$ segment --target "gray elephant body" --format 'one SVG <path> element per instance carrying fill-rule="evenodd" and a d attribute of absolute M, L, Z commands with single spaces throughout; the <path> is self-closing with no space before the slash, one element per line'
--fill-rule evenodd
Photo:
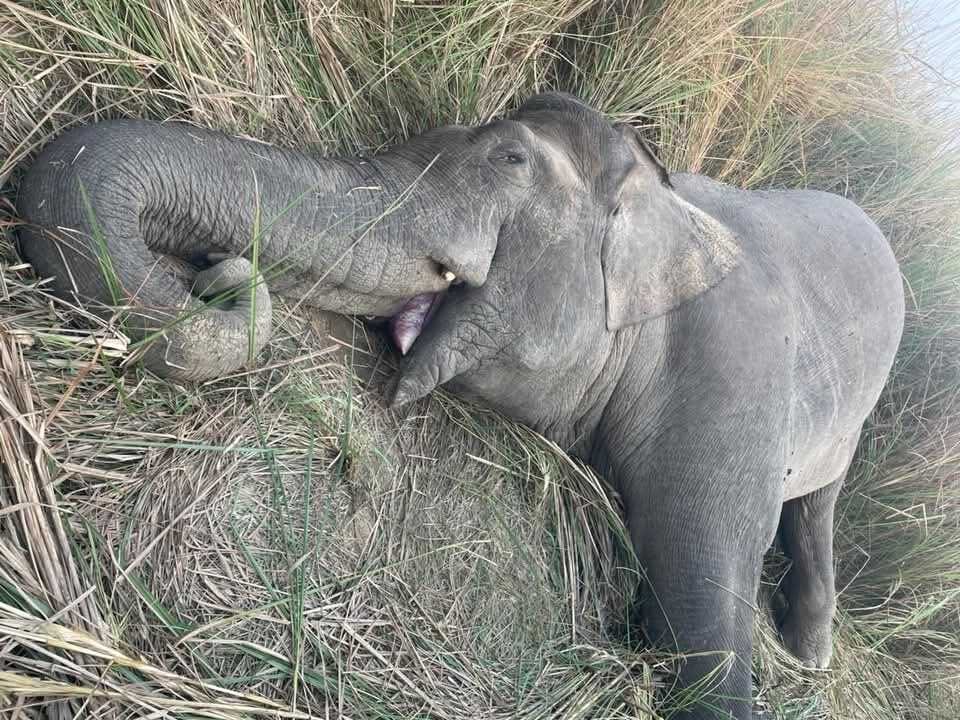
<path fill-rule="evenodd" d="M 667 314 L 632 328 L 615 390 L 592 428 L 584 427 L 583 457 L 620 485 L 633 543 L 650 582 L 644 609 L 654 636 L 673 635 L 683 649 L 736 651 L 737 657 L 720 688 L 736 698 L 749 689 L 751 632 L 763 555 L 778 531 L 793 565 L 784 589 L 790 607 L 779 623 L 784 644 L 808 666 L 827 667 L 831 654 L 831 624 L 835 607 L 832 546 L 833 504 L 857 446 L 862 424 L 876 403 L 894 359 L 902 328 L 903 298 L 898 268 L 885 239 L 859 208 L 841 198 L 817 192 L 742 192 L 696 176 L 673 177 L 677 192 L 734 230 L 744 251 L 740 263 L 721 283 Z M 695 659 L 688 673 L 707 673 L 716 659 Z M 743 703 L 733 717 L 746 717 Z"/>
<path fill-rule="evenodd" d="M 680 714 L 690 718 L 750 718 L 752 631 L 762 558 L 778 531 L 793 564 L 783 587 L 789 607 L 779 626 L 785 643 L 804 663 L 822 667 L 829 663 L 834 602 L 832 527 L 834 501 L 857 444 L 861 426 L 879 397 L 900 340 L 905 309 L 897 262 L 882 234 L 856 205 L 837 196 L 815 191 L 744 191 L 695 175 L 668 176 L 631 129 L 610 124 L 570 96 L 548 95 L 529 100 L 512 119 L 529 133 L 528 162 L 536 167 L 551 213 L 538 204 L 513 215 L 511 228 L 503 231 L 485 286 L 453 289 L 407 357 L 393 403 L 402 404 L 441 384 L 530 425 L 594 465 L 622 494 L 630 533 L 647 581 L 642 610 L 650 638 L 691 654 L 679 674 L 684 687 L 705 682 L 713 688 L 706 701 Z M 571 182 L 571 165 L 581 181 Z"/>
<path fill-rule="evenodd" d="M 747 426 L 763 418 L 764 408 L 784 420 L 779 438 L 786 453 L 781 486 L 785 501 L 814 491 L 843 472 L 857 442 L 860 428 L 885 383 L 902 330 L 903 296 L 897 263 L 883 235 L 858 206 L 838 196 L 817 191 L 745 191 L 696 175 L 672 174 L 674 192 L 735 231 L 742 253 L 737 267 L 720 283 L 670 312 L 612 333 L 598 325 L 593 333 L 576 341 L 590 352 L 571 368 L 505 366 L 489 361 L 449 381 L 450 390 L 472 396 L 545 433 L 579 454 L 593 457 L 598 439 L 621 436 L 621 427 L 636 432 L 655 419 L 666 395 L 710 417 L 723 410 L 741 413 Z M 593 302 L 596 314 L 604 313 L 603 278 L 598 275 L 569 282 L 570 302 Z M 713 407 L 723 396 L 724 385 L 703 388 L 702 383 L 715 380 L 729 384 L 737 402 Z M 621 447 L 641 448 L 643 437 L 634 436 Z M 506 398 L 496 391 L 504 384 L 513 389 Z M 537 270 L 550 276 L 550 265 L 540 262 Z M 745 390 L 756 390 L 757 398 L 747 399 Z"/>
<path fill-rule="evenodd" d="M 793 563 L 783 586 L 789 607 L 779 627 L 786 645 L 807 664 L 827 665 L 834 603 L 832 544 L 833 505 L 864 421 L 880 394 L 901 335 L 905 303 L 897 264 L 882 234 L 860 209 L 840 197 L 812 191 L 746 192 L 692 174 L 670 177 L 632 127 L 614 124 L 570 95 L 548 94 L 529 99 L 512 117 L 477 127 L 440 127 L 364 162 L 323 161 L 186 127 L 124 122 L 72 131 L 43 151 L 21 188 L 21 250 L 62 295 L 108 300 L 106 257 L 145 332 L 154 330 L 183 306 L 198 309 L 174 342 L 162 343 L 150 366 L 175 377 L 208 377 L 241 364 L 252 307 L 270 302 L 259 284 L 226 311 L 194 296 L 238 287 L 250 266 L 237 257 L 219 260 L 191 282 L 173 282 L 157 260 L 171 256 L 187 262 L 196 252 L 250 256 L 250 239 L 258 235 L 260 267 L 285 266 L 275 286 L 325 309 L 402 316 L 404 350 L 412 343 L 392 399 L 395 406 L 422 396 L 441 384 L 523 421 L 587 460 L 621 490 L 629 528 L 647 583 L 643 610 L 651 638 L 690 654 L 679 675 L 684 687 L 712 679 L 708 702 L 686 709 L 685 718 L 749 718 L 753 614 L 763 553 L 778 532 Z M 443 303 L 419 299 L 445 291 Z"/>

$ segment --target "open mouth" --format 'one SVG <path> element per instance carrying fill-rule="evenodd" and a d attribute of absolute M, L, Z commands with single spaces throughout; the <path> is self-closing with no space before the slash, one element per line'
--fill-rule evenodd
<path fill-rule="evenodd" d="M 389 324 L 390 334 L 394 343 L 403 355 L 407 353 L 428 323 L 441 303 L 445 293 L 425 293 L 413 297 L 394 315 L 390 319 Z"/>

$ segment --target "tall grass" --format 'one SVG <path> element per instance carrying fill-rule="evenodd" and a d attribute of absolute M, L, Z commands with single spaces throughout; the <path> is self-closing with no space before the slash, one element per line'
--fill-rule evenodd
<path fill-rule="evenodd" d="M 18 258 L 7 234 L 0 287 L 0 456 L 0 714 L 88 716 L 439 718 L 610 718 L 669 714 L 670 660 L 620 633 L 637 577 L 615 506 L 600 480 L 530 432 L 439 394 L 399 419 L 381 408 L 377 388 L 390 356 L 366 355 L 362 328 L 349 352 L 329 337 L 324 320 L 298 307 L 276 313 L 283 323 L 255 370 L 196 387 L 175 388 L 119 363 L 130 347 L 116 327 L 52 298 Z M 0 0 L 0 226 L 13 229 L 18 172 L 44 143 L 70 126 L 118 116 L 174 118 L 324 153 L 370 151 L 441 122 L 481 122 L 542 88 L 572 90 L 616 118 L 642 125 L 673 169 L 693 169 L 744 187 L 812 187 L 849 195 L 878 221 L 896 248 L 908 292 L 908 325 L 891 382 L 868 424 L 840 506 L 836 541 L 839 600 L 835 668 L 826 674 L 801 671 L 778 645 L 764 613 L 758 618 L 757 699 L 781 718 L 955 718 L 960 710 L 960 405 L 960 179 L 955 148 L 959 124 L 937 102 L 938 84 L 922 65 L 904 9 L 890 0 L 523 0 L 454 0 L 438 3 L 296 0 L 227 3 L 220 0 Z M 775 586 L 783 565 L 773 553 L 767 571 L 768 590 Z M 351 377 L 362 365 L 375 376 L 371 392 Z"/>

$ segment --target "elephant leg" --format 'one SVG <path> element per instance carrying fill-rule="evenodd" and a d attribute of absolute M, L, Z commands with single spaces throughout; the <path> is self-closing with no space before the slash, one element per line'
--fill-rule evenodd
<path fill-rule="evenodd" d="M 712 520 L 711 524 L 687 523 L 683 530 L 651 524 L 648 516 L 639 554 L 647 579 L 642 609 L 647 633 L 652 642 L 678 650 L 686 657 L 679 671 L 677 692 L 673 693 L 670 704 L 679 710 L 670 717 L 688 720 L 746 720 L 752 717 L 752 694 L 751 667 L 756 596 L 759 583 L 764 543 L 773 528 L 761 538 L 757 527 L 756 537 L 745 537 L 729 530 L 732 525 Z"/>
<path fill-rule="evenodd" d="M 832 483 L 804 496 L 785 502 L 781 514 L 779 533 L 784 552 L 792 562 L 783 584 L 783 592 L 788 606 L 780 625 L 780 633 L 785 646 L 808 667 L 826 668 L 829 664 L 832 652 L 832 622 L 835 609 L 835 596 L 833 554 L 833 529 L 834 507 L 845 473 Z"/>

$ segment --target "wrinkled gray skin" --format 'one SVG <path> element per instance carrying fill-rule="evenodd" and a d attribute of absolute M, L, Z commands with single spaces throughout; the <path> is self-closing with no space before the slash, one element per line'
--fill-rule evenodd
<path fill-rule="evenodd" d="M 684 662 L 679 681 L 688 686 L 720 667 L 709 702 L 687 710 L 683 718 L 750 717 L 752 630 L 762 557 L 778 532 L 793 564 L 783 590 L 789 607 L 780 625 L 784 643 L 803 663 L 824 668 L 830 660 L 834 594 L 832 528 L 834 501 L 855 449 L 862 424 L 878 398 L 900 339 L 904 309 L 901 279 L 890 246 L 862 210 L 843 198 L 816 191 L 744 191 L 695 175 L 667 175 L 632 128 L 615 125 L 567 95 L 541 95 L 530 100 L 512 117 L 462 135 L 464 142 L 515 143 L 518 162 L 496 168 L 515 187 L 511 217 L 502 230 L 486 283 L 480 287 L 454 287 L 405 360 L 393 400 L 399 406 L 442 384 L 531 426 L 588 461 L 621 491 L 633 544 L 646 575 L 643 620 L 652 639 L 698 655 Z"/>
<path fill-rule="evenodd" d="M 882 234 L 855 205 L 819 192 L 746 192 L 694 175 L 667 175 L 632 129 L 614 125 L 570 96 L 544 95 L 529 100 L 512 118 L 477 127 L 441 127 L 366 161 L 317 159 L 185 126 L 126 121 L 98 124 L 67 133 L 43 152 L 20 186 L 21 251 L 63 296 L 131 304 L 134 335 L 167 328 L 144 358 L 152 370 L 179 379 L 213 378 L 246 362 L 252 321 L 254 351 L 270 335 L 269 297 L 260 278 L 251 284 L 250 242 L 260 227 L 260 265 L 271 287 L 319 308 L 391 316 L 414 294 L 446 290 L 445 268 L 461 278 L 416 342 L 402 369 L 393 402 L 400 406 L 442 384 L 528 424 L 588 461 L 620 489 L 634 546 L 646 574 L 645 622 L 651 638 L 696 655 L 683 664 L 680 681 L 688 686 L 720 667 L 710 704 L 688 710 L 685 718 L 749 717 L 751 632 L 761 559 L 777 531 L 793 564 L 783 589 L 789 606 L 780 627 L 785 645 L 807 665 L 827 666 L 834 601 L 831 536 L 833 505 L 865 418 L 878 398 L 902 330 L 903 296 L 897 265 Z M 103 251 L 121 292 L 116 299 L 104 278 Z M 232 290 L 233 300 L 215 305 L 200 299 Z M 189 319 L 169 325 L 186 308 Z"/>
<path fill-rule="evenodd" d="M 20 250 L 41 276 L 52 277 L 56 294 L 85 303 L 130 307 L 126 327 L 136 339 L 152 338 L 143 361 L 157 373 L 180 381 L 217 377 L 244 364 L 271 336 L 271 304 L 267 286 L 309 305 L 342 313 L 392 315 L 412 296 L 447 288 L 450 271 L 467 284 L 483 283 L 509 203 L 469 163 L 469 153 L 450 156 L 448 130 L 433 131 L 367 160 L 310 158 L 302 154 L 181 124 L 123 120 L 96 124 L 69 131 L 45 148 L 22 180 L 17 208 L 26 223 L 20 230 Z M 254 236 L 259 239 L 259 277 L 251 264 Z M 487 198 L 477 201 L 479 188 L 486 187 Z"/>

